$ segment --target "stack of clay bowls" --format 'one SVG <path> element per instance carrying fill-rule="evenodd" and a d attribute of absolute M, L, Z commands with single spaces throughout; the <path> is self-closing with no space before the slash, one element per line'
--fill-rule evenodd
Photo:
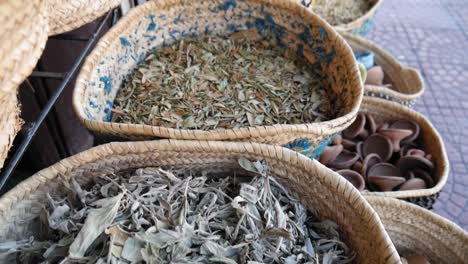
<path fill-rule="evenodd" d="M 318 160 L 347 179 L 358 189 L 369 195 L 381 195 L 399 198 L 428 197 L 438 193 L 446 181 L 448 174 L 448 164 L 444 146 L 439 135 L 427 119 L 413 110 L 395 103 L 376 98 L 365 97 L 360 112 L 351 126 L 333 140 L 332 144 L 328 146 Z"/>

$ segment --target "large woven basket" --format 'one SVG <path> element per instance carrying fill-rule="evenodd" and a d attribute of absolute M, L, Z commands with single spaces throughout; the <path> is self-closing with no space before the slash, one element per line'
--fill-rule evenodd
<path fill-rule="evenodd" d="M 48 29 L 46 16 L 44 15 L 45 5 L 43 0 L 4 0 L 0 2 L 0 105 L 2 109 L 0 116 L 0 168 L 2 168 L 5 159 L 16 135 L 21 125 L 17 97 L 17 88 L 32 71 L 41 55 L 46 43 Z"/>
<path fill-rule="evenodd" d="M 148 2 L 132 10 L 102 38 L 83 66 L 73 96 L 73 104 L 79 118 L 87 128 L 99 134 L 109 134 L 131 138 L 162 138 L 204 140 L 226 140 L 249 141 L 282 145 L 293 142 L 290 146 L 303 150 L 313 156 L 318 153 L 313 152 L 319 144 L 324 145 L 328 138 L 347 127 L 354 119 L 359 107 L 363 91 L 359 71 L 350 48 L 334 30 L 322 20 L 301 6 L 290 1 L 276 0 L 247 0 L 243 1 L 225 0 L 206 1 L 170 0 Z M 295 50 L 305 58 L 323 69 L 323 79 L 329 99 L 328 107 L 336 112 L 335 118 L 325 122 L 296 125 L 283 125 L 248 127 L 237 129 L 211 130 L 207 131 L 176 129 L 146 125 L 111 123 L 111 107 L 124 78 L 133 70 L 149 51 L 184 37 L 196 37 L 207 33 L 225 35 L 237 31 L 249 29 L 260 34 L 269 34 L 286 46 Z"/>
<path fill-rule="evenodd" d="M 238 161 L 239 157 L 267 160 L 272 175 L 285 185 L 294 196 L 298 197 L 307 208 L 314 210 L 319 218 L 334 220 L 340 227 L 344 240 L 357 255 L 357 263 L 399 263 L 399 258 L 376 214 L 356 189 L 346 181 L 316 161 L 282 147 L 247 142 L 243 143 L 199 141 L 175 141 L 164 140 L 159 141 L 112 143 L 96 147 L 66 159 L 37 173 L 8 192 L 0 200 L 0 242 L 13 239 L 25 239 L 36 232 L 32 226 L 34 219 L 38 217 L 45 200 L 47 192 L 62 192 L 62 180 L 58 180 L 60 176 L 66 178 L 77 177 L 77 181 L 84 184 L 92 178 L 105 172 L 109 173 L 127 169 L 149 166 L 165 166 L 190 168 L 194 170 L 201 169 L 215 173 L 226 172 L 239 169 Z"/>
<path fill-rule="evenodd" d="M 17 88 L 32 71 L 36 64 L 41 54 L 47 40 L 47 34 L 48 30 L 47 23 L 47 19 L 45 15 L 45 5 L 43 0 L 2 0 L 0 3 L 0 104 L 4 97 L 9 97 L 8 93 L 15 93 Z"/>
<path fill-rule="evenodd" d="M 353 21 L 349 23 L 345 24 L 335 25 L 335 29 L 341 32 L 348 32 L 356 35 L 365 36 L 370 32 L 373 26 L 374 20 L 375 15 L 383 0 L 369 0 L 372 6 L 365 14 Z M 294 0 L 302 4 L 313 11 L 312 6 L 313 0 Z M 327 1 L 325 0 L 316 0 L 319 1 Z"/>
<path fill-rule="evenodd" d="M 394 244 L 399 252 L 400 256 L 419 255 L 424 255 L 431 263 L 444 264 L 467 263 L 468 259 L 468 233 L 450 221 L 427 210 L 409 203 L 391 198 L 371 197 L 365 197 L 378 214 Z"/>
<path fill-rule="evenodd" d="M 59 34 L 73 30 L 93 21 L 97 18 L 103 15 L 111 9 L 116 7 L 120 4 L 121 0 L 47 0 L 47 12 L 49 19 L 49 35 L 54 35 Z"/>
<path fill-rule="evenodd" d="M 443 141 L 440 135 L 428 119 L 421 114 L 407 107 L 401 105 L 397 103 L 378 98 L 370 97 L 364 97 L 361 109 L 362 112 L 368 112 L 372 114 L 377 122 L 387 121 L 391 121 L 399 119 L 405 119 L 415 121 L 420 125 L 422 138 L 426 153 L 431 154 L 435 167 L 434 177 L 435 179 L 435 186 L 431 188 L 418 190 L 393 191 L 389 192 L 365 192 L 366 195 L 391 197 L 405 199 L 409 199 L 410 201 L 427 208 L 431 208 L 436 199 L 438 194 L 446 183 L 448 178 L 449 170 L 449 163 Z"/>
<path fill-rule="evenodd" d="M 342 35 L 354 51 L 372 51 L 374 54 L 375 63 L 383 68 L 385 75 L 384 82 L 393 85 L 390 89 L 384 86 L 365 85 L 365 95 L 378 97 L 397 102 L 406 105 L 412 105 L 424 92 L 424 81 L 419 71 L 413 68 L 404 66 L 394 57 L 376 44 L 364 38 L 347 33 L 342 33 Z"/>

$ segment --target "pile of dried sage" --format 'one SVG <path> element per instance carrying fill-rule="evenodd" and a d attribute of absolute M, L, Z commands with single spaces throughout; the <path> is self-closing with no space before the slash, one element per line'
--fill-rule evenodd
<path fill-rule="evenodd" d="M 160 48 L 148 55 L 144 63 L 140 64 L 126 80 L 116 97 L 112 111 L 112 122 L 143 124 L 182 129 L 196 129 L 207 130 L 219 128 L 224 129 L 264 125 L 309 123 L 327 120 L 326 114 L 321 112 L 321 104 L 325 98 L 321 83 L 321 73 L 316 69 L 297 57 L 291 50 L 273 45 L 271 40 L 255 38 L 250 31 L 240 31 L 228 37 L 214 36 L 195 39 L 184 39 L 172 46 Z"/>
<path fill-rule="evenodd" d="M 351 22 L 362 16 L 370 9 L 371 5 L 371 1 L 367 0 L 314 0 L 310 2 L 312 11 L 314 12 L 324 19 L 332 25 L 337 25 L 346 24 Z"/>
<path fill-rule="evenodd" d="M 94 182 L 82 186 L 73 179 L 67 183 L 67 196 L 48 195 L 49 202 L 40 215 L 38 233 L 36 237 L 22 241 L 0 242 L 0 258 L 14 257 L 18 263 L 234 263 L 350 263 L 355 256 L 340 239 L 337 224 L 331 221 L 314 222 L 314 217 L 295 199 L 291 198 L 283 186 L 270 176 L 265 162 L 251 162 L 245 159 L 239 159 L 241 167 L 257 176 L 249 177 L 233 174 L 223 178 L 211 177 L 205 172 L 197 172 L 181 169 L 144 168 L 115 174 L 109 173 L 95 178 Z"/>

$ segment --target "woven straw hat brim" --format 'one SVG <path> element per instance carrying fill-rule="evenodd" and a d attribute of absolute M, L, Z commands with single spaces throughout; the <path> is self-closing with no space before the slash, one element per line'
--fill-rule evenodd
<path fill-rule="evenodd" d="M 198 12 L 204 12 L 209 9 L 204 5 L 210 5 L 210 1 L 187 1 L 165 0 L 163 1 L 152 1 L 139 6 L 133 9 L 112 28 L 99 42 L 84 64 L 77 81 L 73 96 L 73 106 L 81 122 L 89 129 L 98 134 L 110 134 L 135 139 L 163 138 L 201 140 L 231 140 L 242 141 L 247 140 L 261 143 L 278 144 L 285 144 L 299 138 L 309 139 L 316 142 L 322 138 L 341 131 L 352 123 L 355 117 L 362 99 L 363 89 L 358 67 L 355 62 L 353 55 L 349 47 L 339 35 L 325 22 L 300 5 L 289 1 L 275 0 L 248 0 L 241 2 L 255 5 L 267 5 L 275 8 L 275 12 L 295 14 L 313 22 L 317 26 L 324 28 L 327 32 L 328 36 L 333 42 L 337 53 L 342 55 L 339 63 L 343 63 L 343 67 L 350 76 L 347 96 L 337 96 L 345 102 L 346 112 L 336 118 L 329 121 L 317 123 L 294 125 L 281 125 L 248 127 L 237 129 L 214 130 L 208 131 L 167 128 L 163 127 L 137 124 L 125 124 L 101 121 L 100 115 L 94 120 L 86 116 L 85 108 L 91 98 L 86 97 L 90 92 L 89 83 L 95 74 L 96 69 L 108 58 L 117 57 L 116 51 L 120 48 L 122 37 L 129 41 L 135 41 L 127 36 L 136 30 L 133 29 L 141 24 L 141 19 L 165 10 L 171 10 L 170 15 L 177 18 L 178 14 L 185 14 L 190 17 L 186 12 L 195 12 L 195 6 L 200 8 Z M 105 99 L 97 97 L 99 106 L 104 108 Z M 112 101 L 113 97 L 106 100 Z"/>
<path fill-rule="evenodd" d="M 468 233 L 455 224 L 444 218 L 418 206 L 410 203 L 395 199 L 378 197 L 365 197 L 378 214 L 393 242 L 401 256 L 419 255 L 423 255 L 429 259 L 430 263 L 450 264 L 459 263 L 466 263 L 468 259 Z"/>
<path fill-rule="evenodd" d="M 121 0 L 46 0 L 48 5 L 47 10 L 49 21 L 49 36 L 60 34 L 66 32 L 71 31 L 91 22 L 103 15 L 110 10 L 116 7 L 120 4 Z"/>
<path fill-rule="evenodd" d="M 397 103 L 378 98 L 370 97 L 365 96 L 361 107 L 361 111 L 371 113 L 377 122 L 388 121 L 395 121 L 399 119 L 405 119 L 415 121 L 420 125 L 423 144 L 424 144 L 424 150 L 431 155 L 435 166 L 434 176 L 436 184 L 434 187 L 426 189 L 401 191 L 381 192 L 366 192 L 367 195 L 382 196 L 398 198 L 407 198 L 429 196 L 438 193 L 445 185 L 447 181 L 449 173 L 449 163 L 444 143 L 439 133 L 428 119 L 421 114 L 409 108 Z"/>
<path fill-rule="evenodd" d="M 376 214 L 356 189 L 346 181 L 316 161 L 290 150 L 276 146 L 250 143 L 163 140 L 159 141 L 111 143 L 99 146 L 63 160 L 56 164 L 33 175 L 0 198 L 0 241 L 28 237 L 33 233 L 31 221 L 38 216 L 46 199 L 46 192 L 60 192 L 63 181 L 75 177 L 78 182 L 85 184 L 93 177 L 126 169 L 150 166 L 173 166 L 204 170 L 215 173 L 225 172 L 239 169 L 238 161 L 239 157 L 255 160 L 264 160 L 268 163 L 271 174 L 284 184 L 286 188 L 321 219 L 329 219 L 335 221 L 340 227 L 345 242 L 357 253 L 357 263 L 399 263 L 399 258 Z"/>
<path fill-rule="evenodd" d="M 364 51 L 366 50 L 374 52 L 376 64 L 382 67 L 386 75 L 392 83 L 392 88 L 388 88 L 383 86 L 365 85 L 365 94 L 386 97 L 390 100 L 405 104 L 413 103 L 417 99 L 423 94 L 425 89 L 423 79 L 419 71 L 413 68 L 404 66 L 393 56 L 376 44 L 364 38 L 348 33 L 341 33 L 353 50 L 358 51 Z"/>

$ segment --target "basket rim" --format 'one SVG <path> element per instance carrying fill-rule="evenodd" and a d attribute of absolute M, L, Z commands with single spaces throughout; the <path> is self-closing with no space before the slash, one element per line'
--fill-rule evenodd
<path fill-rule="evenodd" d="M 359 67 L 354 61 L 354 56 L 351 49 L 344 39 L 329 25 L 322 19 L 306 8 L 292 1 L 274 0 L 245 0 L 245 1 L 266 3 L 301 14 L 312 19 L 319 25 L 327 29 L 331 38 L 336 38 L 336 42 L 341 42 L 344 49 L 348 49 L 349 52 L 343 56 L 345 60 L 352 61 L 353 69 L 356 78 L 351 79 L 353 86 L 360 86 L 359 93 L 348 113 L 327 121 L 305 124 L 280 124 L 265 126 L 246 127 L 234 129 L 217 129 L 205 131 L 201 130 L 179 129 L 168 128 L 157 126 L 138 124 L 128 124 L 112 122 L 106 122 L 87 119 L 83 109 L 84 93 L 86 90 L 86 81 L 91 76 L 93 68 L 109 49 L 110 43 L 126 30 L 127 26 L 134 20 L 139 18 L 145 14 L 153 11 L 158 8 L 168 8 L 183 3 L 191 3 L 194 1 L 184 0 L 164 0 L 160 1 L 149 1 L 132 9 L 113 27 L 101 38 L 96 46 L 86 59 L 78 76 L 73 94 L 72 104 L 75 112 L 80 120 L 88 129 L 99 132 L 117 132 L 121 135 L 134 135 L 160 137 L 176 139 L 207 140 L 229 140 L 242 139 L 248 137 L 262 137 L 273 136 L 282 133 L 309 133 L 321 136 L 335 133 L 341 131 L 344 124 L 350 124 L 355 118 L 359 109 L 364 93 L 364 86 L 359 73 Z"/>
<path fill-rule="evenodd" d="M 442 167 L 443 169 L 437 184 L 431 188 L 418 190 L 391 191 L 387 192 L 372 192 L 366 191 L 362 193 L 366 196 L 380 196 L 398 198 L 409 198 L 429 196 L 440 192 L 445 185 L 448 179 L 450 167 L 445 145 L 439 132 L 425 116 L 418 112 L 408 107 L 402 105 L 398 103 L 379 98 L 365 96 L 363 100 L 363 105 L 369 104 L 378 105 L 383 109 L 398 109 L 398 111 L 413 116 L 413 120 L 416 119 L 418 123 L 422 123 L 430 129 L 430 133 L 433 134 L 437 144 L 441 146 L 437 153 L 433 153 L 431 154 L 439 156 L 443 163 L 437 165 Z"/>
<path fill-rule="evenodd" d="M 425 88 L 424 82 L 421 73 L 418 69 L 404 65 L 395 57 L 378 44 L 368 39 L 346 32 L 340 32 L 340 33 L 351 47 L 355 45 L 362 46 L 371 51 L 377 56 L 390 65 L 398 73 L 408 72 L 418 77 L 411 79 L 406 75 L 400 73 L 400 77 L 410 86 L 415 88 L 416 92 L 407 93 L 394 90 L 383 86 L 372 85 L 364 84 L 365 92 L 370 91 L 368 92 L 382 93 L 390 96 L 398 100 L 408 101 L 415 100 L 424 94 Z M 384 69 L 390 66 L 382 67 Z"/>
<path fill-rule="evenodd" d="M 382 4 L 383 0 L 376 0 L 372 8 L 368 9 L 366 13 L 354 20 L 348 23 L 342 24 L 341 24 L 334 26 L 340 33 L 349 31 L 355 28 L 359 28 L 362 23 L 366 20 L 372 17 L 373 17 L 377 10 L 380 6 Z"/>

